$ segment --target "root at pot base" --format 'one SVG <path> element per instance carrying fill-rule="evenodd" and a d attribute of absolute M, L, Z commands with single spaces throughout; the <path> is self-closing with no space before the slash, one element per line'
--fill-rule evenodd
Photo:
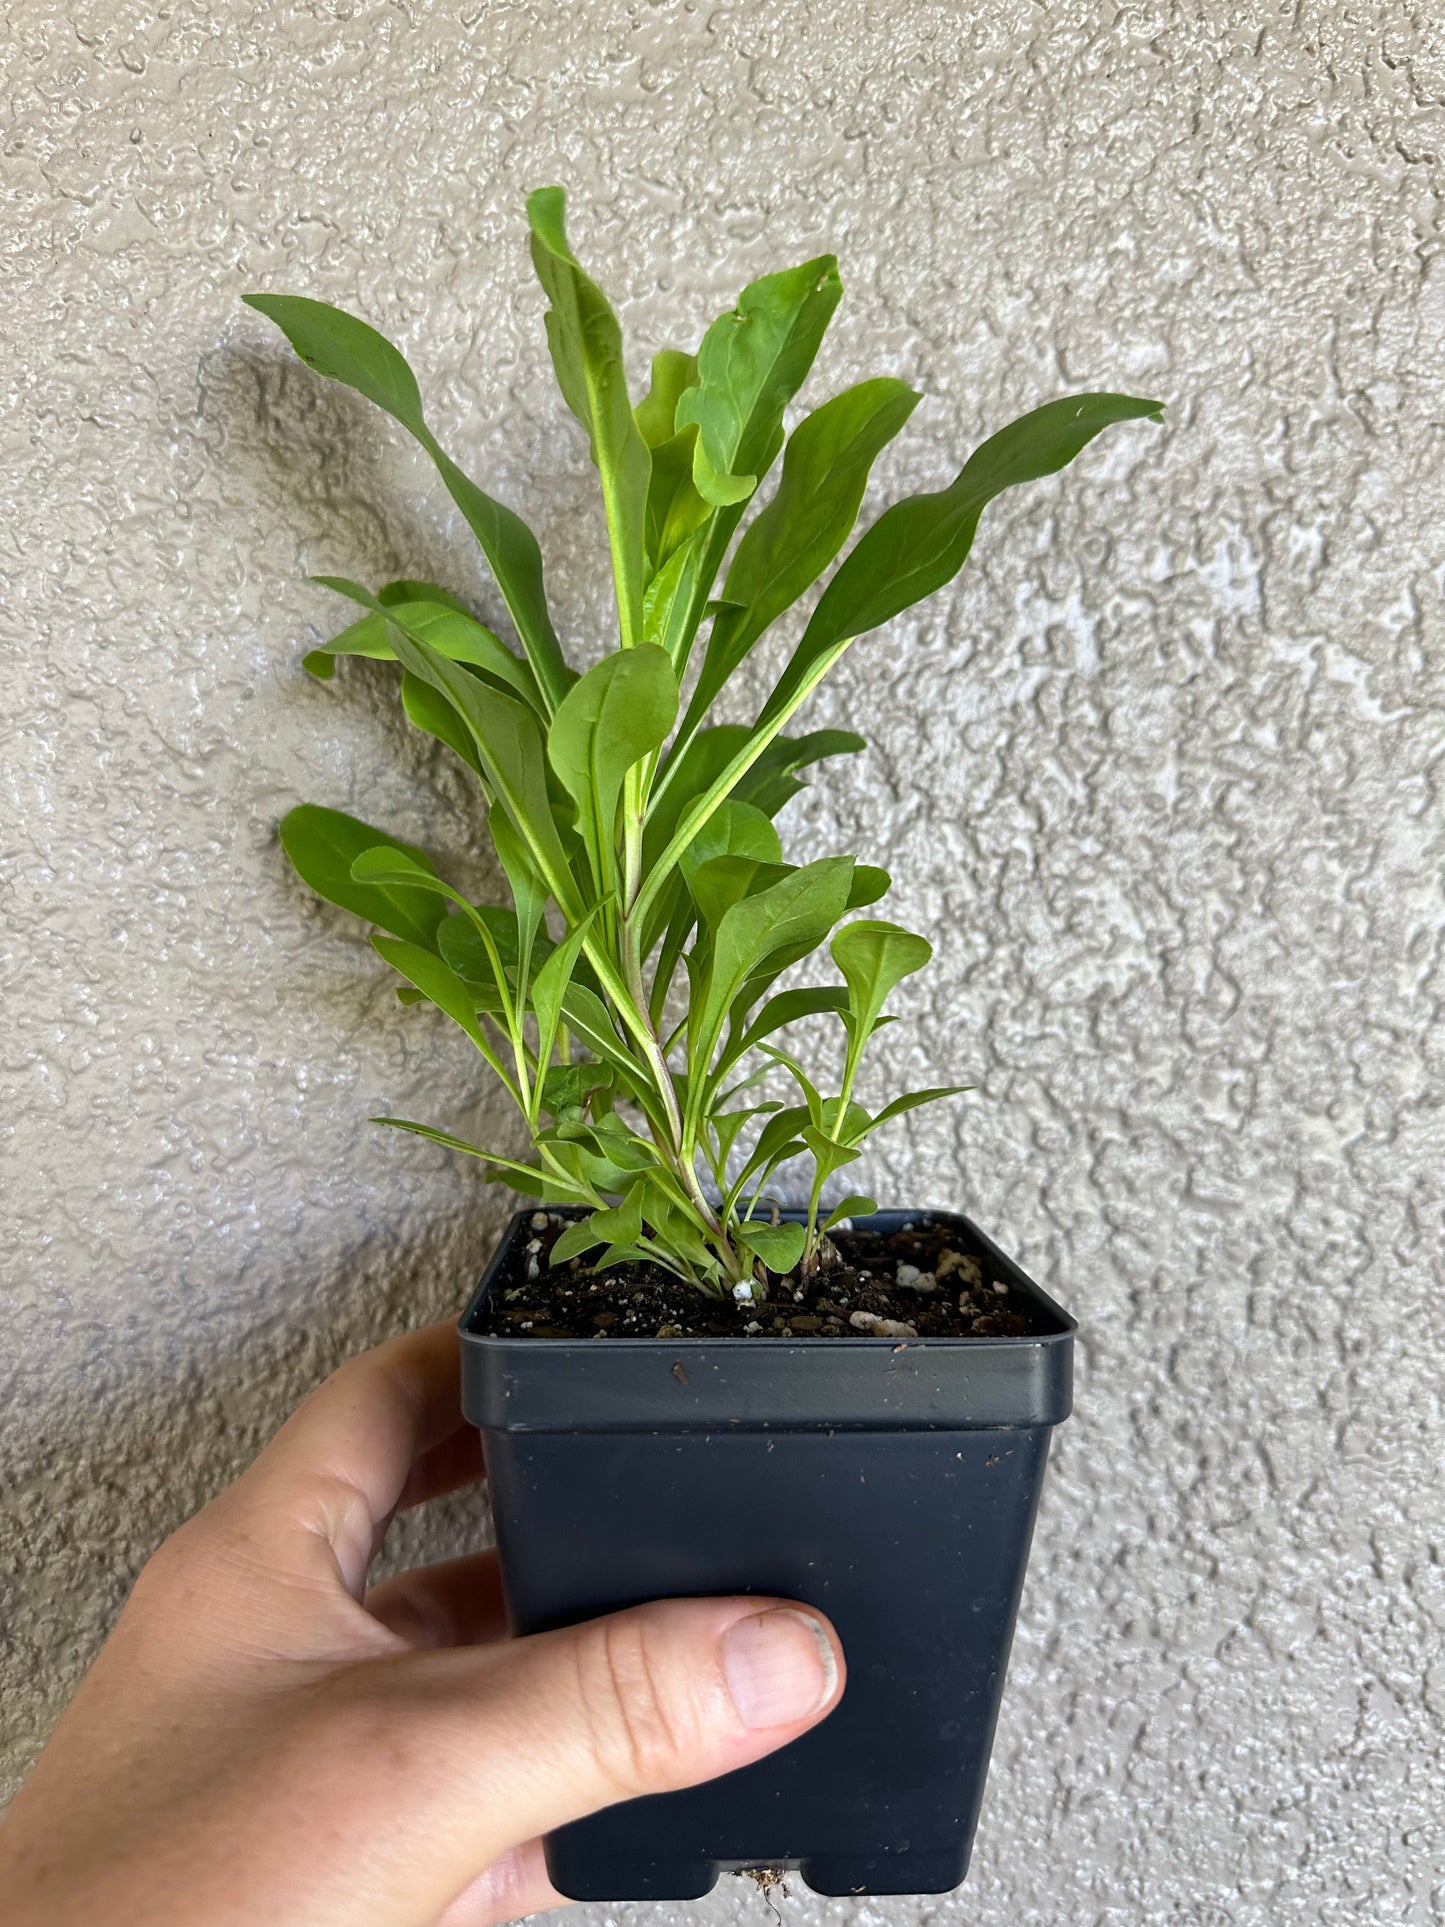
<path fill-rule="evenodd" d="M 808 1277 L 771 1275 L 746 1298 L 706 1296 L 658 1265 L 628 1263 L 597 1272 L 585 1258 L 550 1264 L 550 1250 L 569 1221 L 557 1213 L 535 1213 L 516 1274 L 494 1291 L 477 1328 L 490 1334 L 534 1338 L 895 1338 L 1019 1337 L 1041 1328 L 1033 1307 L 986 1252 L 951 1225 L 922 1218 L 885 1233 L 865 1227 L 832 1233 L 837 1259 Z"/>

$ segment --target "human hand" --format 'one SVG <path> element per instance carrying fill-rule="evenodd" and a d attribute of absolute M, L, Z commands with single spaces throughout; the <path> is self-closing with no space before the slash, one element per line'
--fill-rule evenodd
<path fill-rule="evenodd" d="M 367 1573 L 393 1515 L 482 1476 L 479 1436 L 460 1419 L 456 1330 L 438 1324 L 351 1360 L 302 1405 L 246 1473 L 163 1544 L 142 1572 L 122 1616 L 0 1827 L 0 1914 L 14 1927 L 394 1927 L 481 1927 L 562 1902 L 546 1879 L 538 1835 L 615 1801 L 692 1784 L 747 1764 L 799 1736 L 837 1703 L 844 1667 L 835 1634 L 812 1611 L 757 1597 L 666 1601 L 527 1639 L 507 1640 L 494 1553 L 422 1569 L 367 1589 Z"/>

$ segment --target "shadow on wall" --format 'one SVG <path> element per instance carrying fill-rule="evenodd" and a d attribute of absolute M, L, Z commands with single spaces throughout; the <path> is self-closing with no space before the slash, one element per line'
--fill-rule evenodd
<path fill-rule="evenodd" d="M 225 500 L 237 541 L 249 530 L 283 528 L 298 560 L 298 575 L 317 565 L 301 558 L 349 556 L 380 572 L 426 576 L 470 563 L 470 544 L 454 544 L 430 507 L 434 493 L 425 457 L 407 447 L 401 430 L 390 431 L 376 409 L 338 383 L 323 381 L 288 351 L 227 341 L 201 357 L 197 374 L 197 417 L 214 472 L 247 491 L 241 500 Z"/>
<path fill-rule="evenodd" d="M 254 758 L 256 796 L 276 821 L 292 801 L 368 811 L 373 776 L 406 799 L 400 809 L 414 816 L 428 789 L 438 805 L 425 811 L 428 823 L 442 823 L 454 883 L 487 891 L 501 885 L 486 838 L 468 835 L 482 810 L 472 775 L 445 746 L 409 723 L 398 701 L 396 664 L 348 659 L 332 682 L 318 686 L 301 666 L 304 650 L 342 630 L 358 613 L 350 604 L 306 580 L 313 573 L 340 573 L 376 586 L 400 578 L 433 580 L 461 596 L 504 636 L 511 626 L 469 531 L 439 498 L 431 463 L 357 395 L 312 373 L 289 351 L 223 345 L 202 358 L 198 374 L 197 412 L 232 543 L 257 530 L 257 549 L 243 557 L 243 607 L 270 638 L 269 672 L 288 723 L 333 745 L 340 739 L 347 773 L 334 793 L 281 792 L 267 785 L 262 743 L 239 745 Z M 298 881 L 276 847 L 276 875 L 284 877 L 290 917 L 315 913 L 361 939 L 363 926 L 324 907 Z M 277 606 L 290 613 L 291 639 L 277 646 Z M 387 825 L 407 835 L 404 821 Z"/>
<path fill-rule="evenodd" d="M 226 1293 L 205 1304 L 176 1290 L 174 1318 L 150 1334 L 150 1368 L 121 1374 L 111 1357 L 137 1355 L 118 1341 L 112 1355 L 97 1347 L 94 1371 L 40 1427 L 20 1438 L 11 1430 L 0 1467 L 18 1569 L 0 1573 L 0 1669 L 6 1718 L 0 1737 L 0 1803 L 10 1795 L 122 1607 L 139 1570 L 160 1542 L 246 1467 L 295 1405 L 346 1358 L 403 1330 L 459 1314 L 512 1203 L 500 1192 L 486 1209 L 400 1224 L 339 1254 L 319 1287 L 297 1280 L 247 1325 Z M 376 1573 L 459 1555 L 492 1542 L 485 1495 L 473 1489 L 396 1522 Z"/>

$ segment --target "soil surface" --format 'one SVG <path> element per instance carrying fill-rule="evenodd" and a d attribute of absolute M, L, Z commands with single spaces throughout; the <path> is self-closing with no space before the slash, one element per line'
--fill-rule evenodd
<path fill-rule="evenodd" d="M 769 1274 L 766 1287 L 754 1283 L 752 1300 L 713 1298 L 654 1264 L 623 1264 L 598 1273 L 585 1256 L 551 1267 L 547 1255 L 568 1221 L 538 1210 L 518 1254 L 511 1279 L 501 1276 L 475 1328 L 485 1334 L 542 1338 L 621 1337 L 895 1338 L 1027 1335 L 1042 1328 L 1029 1306 L 993 1263 L 956 1228 L 923 1221 L 887 1235 L 863 1229 L 831 1233 L 832 1260 L 809 1280 Z"/>

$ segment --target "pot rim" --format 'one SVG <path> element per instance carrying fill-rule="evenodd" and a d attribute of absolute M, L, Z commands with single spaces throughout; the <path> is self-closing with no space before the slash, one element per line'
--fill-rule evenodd
<path fill-rule="evenodd" d="M 906 1338 L 761 1335 L 732 1337 L 536 1337 L 478 1332 L 475 1323 L 508 1266 L 518 1258 L 535 1206 L 514 1212 L 458 1325 L 462 1349 L 464 1411 L 482 1429 L 535 1432 L 856 1429 L 870 1430 L 1012 1428 L 1059 1423 L 1071 1410 L 1072 1344 L 1078 1323 L 965 1215 L 941 1209 L 883 1210 L 854 1221 L 887 1232 L 921 1220 L 957 1224 L 1051 1329 L 1035 1333 Z"/>

